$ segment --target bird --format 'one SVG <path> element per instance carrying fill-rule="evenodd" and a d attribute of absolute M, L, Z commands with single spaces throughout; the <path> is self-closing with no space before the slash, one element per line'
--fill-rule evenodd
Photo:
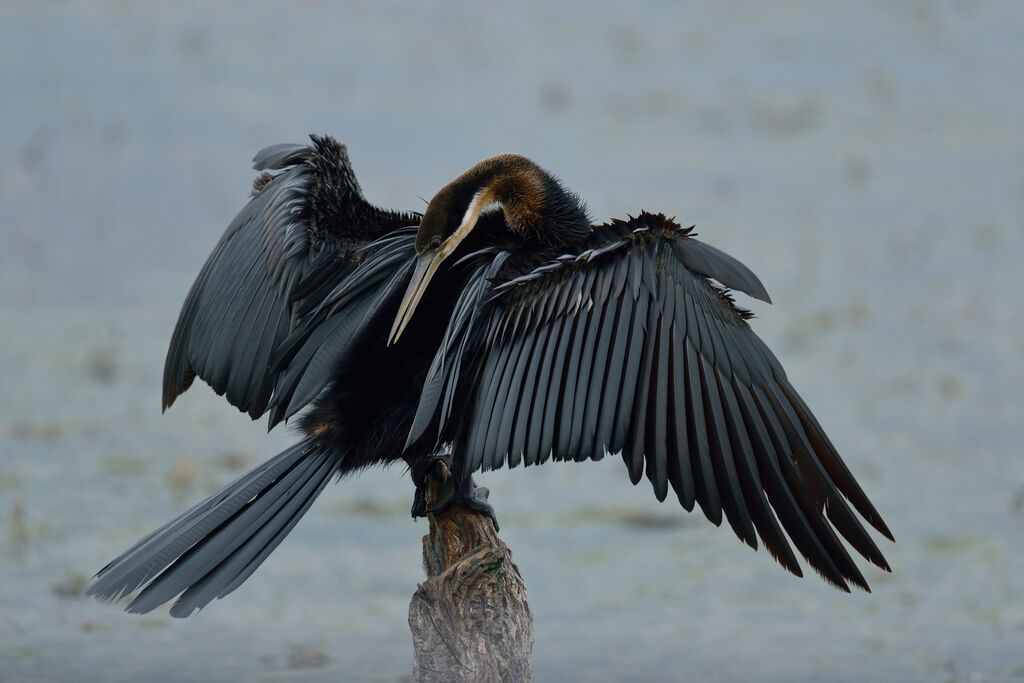
<path fill-rule="evenodd" d="M 162 403 L 165 410 L 199 377 L 254 420 L 267 414 L 269 429 L 297 415 L 301 440 L 145 537 L 97 573 L 86 593 L 109 602 L 137 592 L 126 611 L 143 614 L 177 597 L 170 614 L 182 618 L 233 591 L 250 576 L 299 521 L 332 477 L 340 478 L 375 464 L 407 463 L 418 491 L 414 499 L 421 514 L 427 514 L 422 488 L 437 458 L 419 448 L 403 448 L 419 396 L 408 387 L 421 386 L 433 356 L 430 345 L 410 343 L 388 346 L 385 342 L 395 307 L 410 276 L 418 213 L 388 210 L 371 205 L 363 195 L 345 146 L 328 136 L 311 136 L 309 145 L 283 144 L 264 148 L 252 160 L 258 173 L 250 198 L 220 238 L 187 294 L 171 338 L 164 367 Z M 410 326 L 409 337 L 440 342 L 445 321 L 426 317 Z M 441 502 L 449 504 L 457 500 L 453 493 Z M 483 497 L 479 509 L 490 510 Z"/>
<path fill-rule="evenodd" d="M 852 509 L 889 540 L 891 533 L 774 357 L 747 324 L 752 315 L 734 302 L 732 289 L 771 303 L 764 286 L 748 268 L 662 214 L 647 213 L 594 226 L 584 202 L 541 166 L 518 154 L 500 154 L 475 165 L 435 193 L 422 214 L 375 208 L 362 195 L 344 145 L 328 137 L 311 136 L 311 145 L 275 145 L 256 154 L 253 196 L 224 233 L 186 298 L 166 356 L 163 386 L 164 409 L 198 377 L 255 420 L 269 412 L 269 428 L 297 416 L 302 440 L 139 541 L 98 573 L 86 592 L 106 601 L 138 592 L 126 609 L 142 614 L 176 598 L 171 616 L 185 617 L 239 587 L 288 534 L 329 481 L 377 464 L 406 463 L 415 487 L 413 517 L 460 505 L 495 516 L 484 489 L 473 482 L 475 472 L 562 460 L 597 460 L 620 453 L 634 485 L 646 474 L 661 501 L 672 487 L 686 511 L 697 505 L 716 526 L 726 519 L 740 539 L 757 549 L 759 536 L 773 557 L 798 577 L 803 571 L 785 535 L 822 578 L 843 590 L 869 587 L 837 534 L 882 570 L 890 567 Z M 430 509 L 423 495 L 428 477 L 443 475 L 446 488 Z"/>
<path fill-rule="evenodd" d="M 420 315 L 448 317 L 447 328 L 427 375 L 405 448 L 449 447 L 451 471 L 463 479 L 475 472 L 555 461 L 601 460 L 606 454 L 620 454 L 634 486 L 647 474 L 659 502 L 672 490 L 686 511 L 697 505 L 715 526 L 726 520 L 741 540 L 756 549 L 759 537 L 772 557 L 797 576 L 803 573 L 789 540 L 825 581 L 849 593 L 849 585 L 871 590 L 841 539 L 878 567 L 892 571 L 857 514 L 889 540 L 893 535 L 772 353 L 750 327 L 751 312 L 737 305 L 732 289 L 771 304 L 766 288 L 748 267 L 660 213 L 641 212 L 635 217 L 592 226 L 585 203 L 552 175 L 524 156 L 506 153 L 478 163 L 440 190 L 430 201 L 420 221 L 415 241 L 417 264 L 389 334 L 389 344 L 400 343 Z M 431 289 L 448 285 L 433 280 L 451 270 L 465 271 L 465 282 L 450 312 L 426 301 Z"/>

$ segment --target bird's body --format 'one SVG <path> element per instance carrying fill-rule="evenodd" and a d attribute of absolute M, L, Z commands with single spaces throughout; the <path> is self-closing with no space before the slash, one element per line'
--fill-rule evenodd
<path fill-rule="evenodd" d="M 726 519 L 741 539 L 756 548 L 759 535 L 775 558 L 798 576 L 802 572 L 786 536 L 828 582 L 847 590 L 847 581 L 868 588 L 839 537 L 886 570 L 888 565 L 848 504 L 887 537 L 892 536 L 767 347 L 755 336 L 725 287 L 768 301 L 767 293 L 752 271 L 658 213 L 591 227 L 583 202 L 537 165 L 518 155 L 499 155 L 473 167 L 436 193 L 422 216 L 377 210 L 363 200 L 343 146 L 315 137 L 313 147 L 277 146 L 257 155 L 257 167 L 279 171 L 258 179 L 254 197 L 225 234 L 189 294 L 171 342 L 163 384 L 165 408 L 198 375 L 254 419 L 269 410 L 271 426 L 301 411 L 302 441 L 148 537 L 101 571 L 89 592 L 112 599 L 146 586 L 128 609 L 145 612 L 183 592 L 171 613 L 183 616 L 236 588 L 283 538 L 332 476 L 402 459 L 409 465 L 419 493 L 430 465 L 444 457 L 456 480 L 452 502 L 490 510 L 469 479 L 475 471 L 555 460 L 595 460 L 620 452 L 634 484 L 646 473 L 661 501 L 671 487 L 686 510 L 698 505 L 714 524 Z M 418 494 L 413 515 L 427 513 Z"/>

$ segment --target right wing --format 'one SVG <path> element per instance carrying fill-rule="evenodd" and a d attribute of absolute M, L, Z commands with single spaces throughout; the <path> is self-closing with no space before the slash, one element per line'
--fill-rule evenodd
<path fill-rule="evenodd" d="M 476 268 L 455 305 L 447 332 L 425 382 L 408 442 L 432 438 L 437 446 L 452 444 L 453 469 L 461 474 L 507 466 L 601 459 L 607 453 L 620 453 L 635 485 L 646 472 L 660 501 L 673 489 L 687 511 L 697 504 L 715 525 L 726 519 L 741 539 L 756 549 L 759 535 L 773 557 L 798 576 L 802 570 L 785 535 L 827 581 L 846 591 L 850 582 L 867 590 L 866 581 L 842 543 L 840 535 L 869 560 L 885 570 L 887 563 L 851 507 L 888 539 L 891 533 L 770 351 L 746 323 L 749 315 L 709 278 L 763 300 L 770 299 L 757 277 L 736 259 L 705 243 L 663 216 L 644 214 L 628 222 L 618 221 L 594 230 L 586 243 L 548 261 L 532 265 L 515 252 L 497 247 L 463 257 Z"/>
<path fill-rule="evenodd" d="M 270 427 L 294 413 L 319 393 L 330 377 L 324 372 L 313 378 L 309 365 L 319 368 L 343 350 L 344 336 L 332 338 L 331 332 L 343 333 L 346 318 L 357 319 L 375 297 L 370 294 L 397 275 L 394 271 L 412 238 L 400 233 L 367 249 L 373 241 L 399 228 L 418 225 L 419 215 L 382 210 L 370 205 L 363 196 L 343 145 L 328 137 L 311 136 L 312 145 L 281 144 L 265 148 L 254 157 L 254 168 L 264 172 L 254 183 L 254 196 L 231 223 L 202 268 L 182 307 L 166 358 L 163 383 L 164 410 L 199 376 L 233 405 L 256 419 L 274 405 Z M 357 282 L 345 282 L 361 261 L 367 266 Z"/>

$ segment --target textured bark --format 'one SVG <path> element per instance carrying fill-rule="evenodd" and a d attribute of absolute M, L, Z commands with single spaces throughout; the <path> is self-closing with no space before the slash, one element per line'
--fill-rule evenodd
<path fill-rule="evenodd" d="M 424 568 L 428 578 L 416 591 L 410 605 L 409 620 L 414 646 L 413 680 L 420 682 L 453 681 L 532 681 L 531 656 L 534 637 L 532 614 L 527 603 L 526 587 L 507 547 L 498 536 L 490 516 L 453 505 L 439 515 L 429 517 L 429 533 L 423 539 Z M 437 484 L 432 482 L 427 491 L 428 504 L 436 500 Z"/>

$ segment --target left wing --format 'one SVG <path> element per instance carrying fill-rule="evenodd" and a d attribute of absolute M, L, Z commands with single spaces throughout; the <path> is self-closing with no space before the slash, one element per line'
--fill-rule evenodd
<path fill-rule="evenodd" d="M 231 403 L 256 420 L 272 405 L 271 426 L 302 408 L 324 386 L 330 375 L 321 371 L 344 347 L 345 337 L 332 334 L 363 314 L 367 298 L 354 298 L 351 285 L 358 284 L 363 292 L 374 292 L 386 283 L 392 272 L 365 268 L 360 283 L 343 284 L 359 264 L 377 254 L 381 245 L 394 247 L 394 240 L 370 244 L 395 229 L 418 224 L 419 215 L 383 210 L 369 204 L 363 197 L 344 146 L 329 137 L 311 136 L 311 145 L 274 145 L 256 154 L 253 167 L 263 172 L 254 185 L 254 194 L 227 229 L 205 263 L 186 297 L 171 339 L 164 368 L 163 403 L 165 410 L 199 376 Z"/>
<path fill-rule="evenodd" d="M 554 460 L 600 460 L 606 452 L 621 454 L 634 485 L 645 472 L 661 501 L 671 486 L 687 511 L 698 503 L 710 521 L 719 525 L 724 515 L 740 538 L 756 549 L 759 535 L 775 559 L 800 576 L 801 571 L 779 522 L 808 561 L 830 582 L 848 591 L 847 580 L 866 589 L 866 582 L 836 534 L 836 530 L 866 558 L 886 569 L 888 564 L 846 501 L 888 538 L 890 532 L 771 353 L 745 322 L 750 314 L 736 306 L 727 292 L 708 278 L 768 301 L 768 294 L 750 269 L 661 216 L 643 214 L 638 218 L 595 228 L 581 250 L 527 266 L 523 254 L 492 248 L 462 259 L 476 265 L 454 309 L 447 333 L 426 380 L 409 442 L 424 438 L 452 444 L 455 469 L 463 473 Z"/>

